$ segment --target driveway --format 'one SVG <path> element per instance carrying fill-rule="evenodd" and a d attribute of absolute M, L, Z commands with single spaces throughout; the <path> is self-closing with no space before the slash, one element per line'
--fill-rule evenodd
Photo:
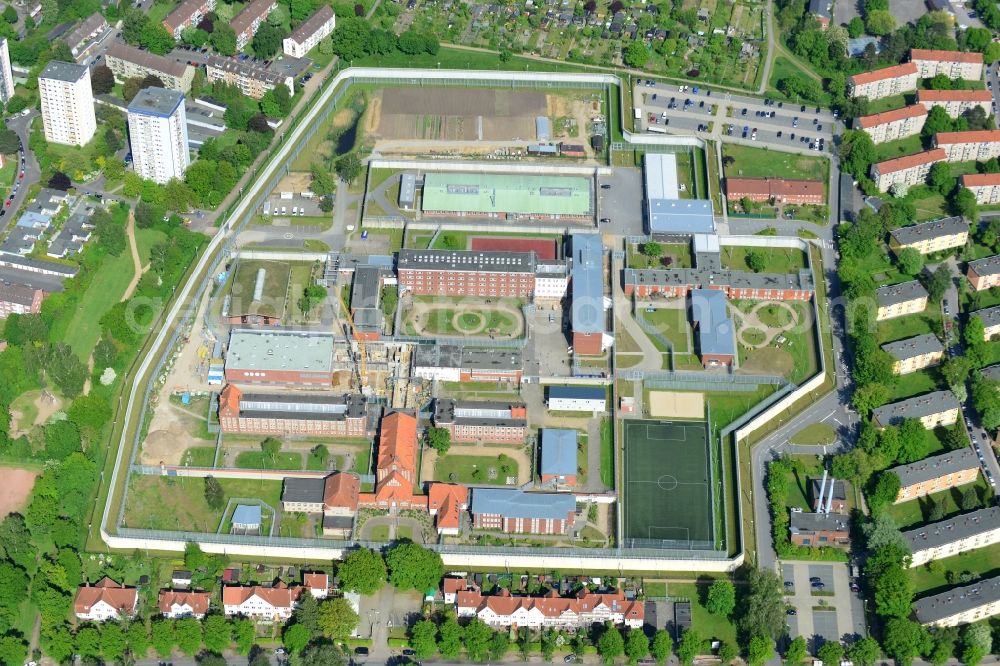
<path fill-rule="evenodd" d="M 820 563 L 783 561 L 781 567 L 785 581 L 794 583 L 792 588 L 786 588 L 786 602 L 797 610 L 797 615 L 787 615 L 790 634 L 793 638 L 801 635 L 806 639 L 810 652 L 814 654 L 823 641 L 850 640 L 866 635 L 862 600 L 850 590 L 849 566 L 844 563 Z M 821 595 L 814 595 L 811 586 L 811 578 L 818 578 L 825 585 Z"/>

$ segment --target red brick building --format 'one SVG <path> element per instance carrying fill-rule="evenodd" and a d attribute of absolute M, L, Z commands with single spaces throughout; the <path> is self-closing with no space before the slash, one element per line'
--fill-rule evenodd
<path fill-rule="evenodd" d="M 238 329 L 231 332 L 225 360 L 225 377 L 228 382 L 240 384 L 278 384 L 308 387 L 327 387 L 333 383 L 333 361 L 334 337 L 331 333 L 285 330 L 258 330 Z"/>
<path fill-rule="evenodd" d="M 449 399 L 436 399 L 433 420 L 435 426 L 447 429 L 450 433 L 453 442 L 469 443 L 484 442 L 507 443 L 524 443 L 527 431 L 526 405 L 517 403 L 457 401 Z"/>
<path fill-rule="evenodd" d="M 810 300 L 815 292 L 812 273 L 806 269 L 796 274 L 779 274 L 757 273 L 729 270 L 687 269 L 662 270 L 658 269 L 625 269 L 623 289 L 626 296 L 636 295 L 642 299 L 656 293 L 670 297 L 684 297 L 694 289 L 707 288 L 721 289 L 731 299 L 772 300 Z"/>
<path fill-rule="evenodd" d="M 364 397 L 356 394 L 352 395 L 313 394 L 293 392 L 277 393 L 245 393 L 230 383 L 222 390 L 219 400 L 219 420 L 222 431 L 227 433 L 284 436 L 305 435 L 339 437 L 365 437 L 367 433 L 367 411 Z"/>
<path fill-rule="evenodd" d="M 850 545 L 850 534 L 847 516 L 837 513 L 817 513 L 794 511 L 790 514 L 789 535 L 791 543 L 798 546 L 813 547 Z"/>
<path fill-rule="evenodd" d="M 755 202 L 773 201 L 773 203 L 822 205 L 825 201 L 825 195 L 823 183 L 818 181 L 776 178 L 727 178 L 726 183 L 727 200 L 733 202 L 746 197 Z"/>
<path fill-rule="evenodd" d="M 449 296 L 504 297 L 530 298 L 535 292 L 535 258 L 533 253 L 515 252 L 486 252 L 401 249 L 398 254 L 397 272 L 400 287 L 416 295 Z"/>
<path fill-rule="evenodd" d="M 0 287 L 0 318 L 4 318 L 11 314 L 19 314 L 38 313 L 45 293 L 39 289 L 33 289 L 27 285 L 5 282 L 1 282 Z"/>
<path fill-rule="evenodd" d="M 417 420 L 413 415 L 403 412 L 394 412 L 382 418 L 376 467 L 376 484 L 374 493 L 362 493 L 359 497 L 359 505 L 376 507 L 390 510 L 413 509 L 427 510 L 427 497 L 414 495 L 414 485 L 416 478 L 417 448 Z"/>
<path fill-rule="evenodd" d="M 473 527 L 480 530 L 497 531 L 513 534 L 567 534 L 573 525 L 576 503 L 574 495 L 570 493 L 527 492 L 515 489 L 499 488 L 477 488 L 472 489 L 472 501 L 470 509 L 473 516 Z"/>

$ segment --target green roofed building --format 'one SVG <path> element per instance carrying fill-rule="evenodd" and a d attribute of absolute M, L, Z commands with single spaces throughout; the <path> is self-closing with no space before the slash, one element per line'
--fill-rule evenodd
<path fill-rule="evenodd" d="M 447 215 L 492 217 L 501 219 L 518 218 L 589 220 L 594 216 L 591 198 L 591 180 L 585 177 L 526 174 L 500 174 L 433 172 L 424 176 L 422 207 L 426 215 L 442 214 Z"/>

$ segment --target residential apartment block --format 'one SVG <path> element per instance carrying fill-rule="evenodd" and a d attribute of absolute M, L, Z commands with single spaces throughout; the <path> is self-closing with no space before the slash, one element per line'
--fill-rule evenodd
<path fill-rule="evenodd" d="M 982 321 L 984 328 L 984 340 L 988 342 L 992 340 L 996 340 L 1000 334 L 1000 305 L 972 312 L 971 317 L 977 317 Z"/>
<path fill-rule="evenodd" d="M 935 106 L 943 107 L 951 118 L 957 118 L 966 112 L 978 106 L 989 116 L 993 99 L 991 90 L 917 90 L 916 104 L 923 105 L 928 112 Z"/>
<path fill-rule="evenodd" d="M 413 376 L 429 380 L 456 382 L 497 382 L 513 384 L 520 384 L 523 365 L 521 350 L 516 348 L 476 348 L 453 345 L 434 344 L 436 345 L 416 345 L 412 353 Z"/>
<path fill-rule="evenodd" d="M 368 434 L 366 402 L 364 396 L 357 394 L 306 393 L 292 391 L 281 393 L 245 393 L 233 384 L 228 384 L 222 391 L 219 398 L 219 422 L 222 432 L 227 433 L 280 436 L 364 437 Z"/>
<path fill-rule="evenodd" d="M 231 20 L 230 25 L 236 34 L 237 51 L 241 51 L 248 45 L 255 35 L 258 29 L 267 17 L 277 6 L 276 0 L 252 0 Z"/>
<path fill-rule="evenodd" d="M 951 79 L 959 79 L 979 81 L 983 75 L 983 57 L 981 53 L 925 49 L 910 49 L 910 62 L 916 65 L 918 78 L 931 78 L 939 74 L 943 74 Z"/>
<path fill-rule="evenodd" d="M 160 590 L 158 598 L 158 607 L 162 616 L 173 619 L 189 617 L 201 619 L 205 616 L 210 606 L 211 593 L 207 592 L 189 591 Z"/>
<path fill-rule="evenodd" d="M 970 226 L 966 219 L 958 215 L 899 228 L 891 231 L 889 245 L 897 255 L 903 250 L 909 248 L 915 249 L 922 254 L 926 254 L 963 246 L 967 243 Z"/>
<path fill-rule="evenodd" d="M 141 90 L 128 106 L 127 119 L 130 145 L 133 158 L 133 169 L 141 177 L 164 185 L 174 179 L 181 180 L 190 162 L 184 94 L 177 90 L 154 87 L 148 87 Z"/>
<path fill-rule="evenodd" d="M 472 489 L 470 510 L 473 517 L 473 528 L 481 530 L 499 531 L 510 534 L 568 534 L 573 525 L 576 503 L 574 495 L 567 493 L 528 492 L 516 489 L 476 487 Z"/>
<path fill-rule="evenodd" d="M 911 553 L 910 568 L 932 561 L 946 558 L 968 551 L 986 547 L 1000 542 L 1000 507 L 992 506 L 933 523 L 916 527 L 901 533 L 909 546 Z"/>
<path fill-rule="evenodd" d="M 933 146 L 944 149 L 948 162 L 985 161 L 995 157 L 1000 157 L 1000 130 L 972 130 L 974 131 L 942 132 L 933 135 Z"/>
<path fill-rule="evenodd" d="M 917 619 L 921 624 L 941 627 L 947 627 L 971 623 L 1000 614 L 1000 576 L 977 581 L 965 586 L 953 588 L 945 592 L 919 599 L 914 604 L 914 612 Z"/>
<path fill-rule="evenodd" d="M 289 36 L 283 40 L 283 52 L 287 55 L 298 58 L 303 58 L 324 39 L 334 31 L 336 19 L 335 14 L 330 5 L 323 5 L 320 9 L 296 27 Z"/>
<path fill-rule="evenodd" d="M 524 443 L 527 432 L 527 416 L 526 407 L 523 403 L 467 401 L 437 398 L 434 403 L 433 424 L 437 427 L 444 428 L 449 431 L 453 442 L 473 443 L 482 442 L 513 443 Z"/>
<path fill-rule="evenodd" d="M 92 585 L 83 585 L 78 588 L 74 603 L 74 612 L 76 617 L 81 620 L 99 622 L 129 618 L 133 616 L 137 610 L 138 598 L 137 590 L 133 588 L 128 588 L 107 577 Z"/>
<path fill-rule="evenodd" d="M 894 358 L 893 372 L 898 375 L 908 374 L 933 365 L 940 363 L 944 355 L 944 347 L 935 334 L 925 334 L 884 344 L 881 348 Z"/>
<path fill-rule="evenodd" d="M 493 298 L 531 298 L 535 289 L 535 254 L 530 252 L 489 252 L 403 249 L 398 252 L 397 271 L 400 288 L 416 295 L 457 296 L 471 296 Z"/>
<path fill-rule="evenodd" d="M 9 45 L 6 38 L 0 38 L 0 102 L 6 103 L 14 94 L 14 85 L 9 50 Z"/>
<path fill-rule="evenodd" d="M 931 430 L 939 426 L 950 426 L 957 421 L 961 405 L 950 390 L 932 392 L 875 408 L 872 413 L 872 419 L 875 426 L 882 428 L 890 425 L 897 426 L 905 420 L 913 418 L 920 420 L 925 429 Z"/>
<path fill-rule="evenodd" d="M 279 85 L 285 85 L 288 89 L 290 94 L 294 94 L 294 79 L 283 72 L 269 69 L 262 64 L 249 61 L 241 61 L 236 58 L 228 58 L 211 54 L 206 60 L 206 73 L 208 82 L 213 83 L 219 81 L 238 87 L 243 94 L 257 100 L 261 99 L 265 93 Z"/>
<path fill-rule="evenodd" d="M 112 71 L 117 81 L 122 82 L 129 78 L 143 78 L 150 75 L 160 78 L 164 87 L 189 93 L 194 75 L 195 68 L 187 64 L 134 47 L 116 39 L 105 54 L 105 63 Z"/>
<path fill-rule="evenodd" d="M 38 77 L 38 83 L 44 132 L 46 140 L 52 143 L 81 146 L 86 145 L 93 137 L 96 131 L 96 118 L 91 83 L 90 69 L 80 65 L 58 61 L 50 61 Z"/>
<path fill-rule="evenodd" d="M 967 265 L 966 275 L 973 288 L 977 291 L 982 291 L 996 286 L 1000 286 L 1000 255 L 995 255 L 971 261 Z"/>
<path fill-rule="evenodd" d="M 850 541 L 849 521 L 847 516 L 839 513 L 818 513 L 798 511 L 791 511 L 789 525 L 789 540 L 797 546 L 814 547 L 849 545 Z"/>
<path fill-rule="evenodd" d="M 898 503 L 974 482 L 978 476 L 980 465 L 973 448 L 966 447 L 934 456 L 912 463 L 895 467 L 890 470 L 899 477 L 901 486 L 896 501 Z"/>
<path fill-rule="evenodd" d="M 640 600 L 628 600 L 620 589 L 610 593 L 592 592 L 585 588 L 574 597 L 568 598 L 559 597 L 557 592 L 551 591 L 541 597 L 513 596 L 506 588 L 493 596 L 485 596 L 477 589 L 460 589 L 455 594 L 455 609 L 459 618 L 476 618 L 494 628 L 521 627 L 572 630 L 610 622 L 615 625 L 641 629 L 644 621 L 644 602 Z"/>
<path fill-rule="evenodd" d="M 64 39 L 77 63 L 82 63 L 92 51 L 96 45 L 100 43 L 110 29 L 106 19 L 99 13 L 94 13 L 85 20 Z"/>
<path fill-rule="evenodd" d="M 876 320 L 879 321 L 921 312 L 925 310 L 928 300 L 928 293 L 919 281 L 913 280 L 912 281 L 877 288 L 875 293 L 878 306 Z"/>
<path fill-rule="evenodd" d="M 847 94 L 853 97 L 865 97 L 874 100 L 914 90 L 917 85 L 918 69 L 915 63 L 909 62 L 851 76 L 847 80 Z"/>
<path fill-rule="evenodd" d="M 163 20 L 163 25 L 176 40 L 180 40 L 185 29 L 196 27 L 206 15 L 216 7 L 216 0 L 185 0 Z"/>
<path fill-rule="evenodd" d="M 928 109 L 918 103 L 884 112 L 855 118 L 854 128 L 864 130 L 876 144 L 900 139 L 919 134 L 923 127 L 927 117 Z"/>
<path fill-rule="evenodd" d="M 5 282 L 0 282 L 0 320 L 11 314 L 23 314 L 38 313 L 45 293 L 40 289 L 32 288 L 25 284 Z"/>
<path fill-rule="evenodd" d="M 891 159 L 871 165 L 870 176 L 880 191 L 886 192 L 894 185 L 909 187 L 924 184 L 933 164 L 948 160 L 948 155 L 943 148 L 935 148 L 923 152 Z"/>
<path fill-rule="evenodd" d="M 770 201 L 779 204 L 801 204 L 821 205 L 825 203 L 825 195 L 824 184 L 819 181 L 777 178 L 734 178 L 728 177 L 725 182 L 727 200 L 731 202 L 746 198 L 756 202 Z"/>

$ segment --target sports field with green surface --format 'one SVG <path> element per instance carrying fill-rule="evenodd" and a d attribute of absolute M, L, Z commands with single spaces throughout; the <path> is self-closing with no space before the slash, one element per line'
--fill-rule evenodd
<path fill-rule="evenodd" d="M 425 179 L 422 196 L 423 210 L 428 211 L 562 215 L 588 215 L 591 211 L 590 181 L 581 177 L 559 176 L 457 173 L 427 173 Z"/>
<path fill-rule="evenodd" d="M 712 547 L 713 541 L 713 501 L 710 456 L 707 437 L 708 431 L 706 422 L 678 422 L 643 420 L 624 421 L 624 536 L 633 546 L 652 545 L 672 547 Z"/>

